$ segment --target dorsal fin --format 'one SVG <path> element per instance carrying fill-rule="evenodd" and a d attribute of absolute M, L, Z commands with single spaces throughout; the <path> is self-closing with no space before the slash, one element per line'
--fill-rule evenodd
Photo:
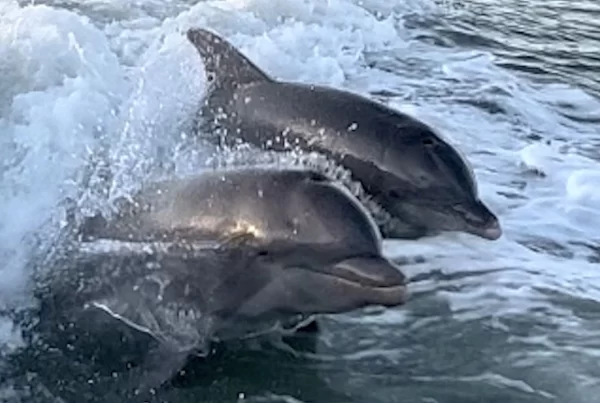
<path fill-rule="evenodd" d="M 273 81 L 270 77 L 253 63 L 230 43 L 221 37 L 204 29 L 196 28 L 187 30 L 187 38 L 195 47 L 203 60 L 206 72 L 213 74 L 214 82 L 217 86 L 226 87 L 262 81 Z"/>

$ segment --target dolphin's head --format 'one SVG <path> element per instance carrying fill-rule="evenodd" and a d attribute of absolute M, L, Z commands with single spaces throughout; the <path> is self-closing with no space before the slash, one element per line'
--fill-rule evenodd
<path fill-rule="evenodd" d="M 489 240 L 497 240 L 502 234 L 502 230 L 497 218 L 484 203 L 479 200 L 457 203 L 440 203 L 436 201 L 423 200 L 419 202 L 401 201 L 391 206 L 390 210 L 395 217 L 400 217 L 400 219 L 393 218 L 382 230 L 386 237 L 395 238 L 404 235 L 407 226 L 415 233 L 421 236 L 432 235 L 446 231 L 465 232 Z"/>
<path fill-rule="evenodd" d="M 239 308 L 237 313 L 247 317 L 254 317 L 278 315 L 296 315 L 331 314 L 347 312 L 373 305 L 392 307 L 404 304 L 408 297 L 406 277 L 397 266 L 387 259 L 377 254 L 361 254 L 353 255 L 350 250 L 340 254 L 320 245 L 299 245 L 295 244 L 285 251 L 280 250 L 265 252 L 253 273 L 268 272 L 268 281 L 264 281 L 251 298 L 247 298 Z"/>
<path fill-rule="evenodd" d="M 390 307 L 397 306 L 405 303 L 408 297 L 406 277 L 400 268 L 384 257 L 375 255 L 351 257 L 335 263 L 316 270 L 309 270 L 310 275 L 321 284 L 320 290 L 311 290 L 310 294 L 303 293 L 303 297 L 314 298 L 326 312 L 335 312 L 359 308 L 370 305 L 378 305 Z"/>
<path fill-rule="evenodd" d="M 466 232 L 490 240 L 497 240 L 503 233 L 497 217 L 480 199 L 474 174 L 466 159 L 462 158 L 458 151 L 424 124 L 415 120 L 403 120 L 402 126 L 395 129 L 401 130 L 381 152 L 376 164 L 370 165 L 372 186 L 367 190 L 381 206 L 393 217 L 390 224 L 382 228 L 385 237 L 405 237 L 404 233 L 409 229 L 415 232 L 417 236 L 431 235 L 445 231 Z"/>

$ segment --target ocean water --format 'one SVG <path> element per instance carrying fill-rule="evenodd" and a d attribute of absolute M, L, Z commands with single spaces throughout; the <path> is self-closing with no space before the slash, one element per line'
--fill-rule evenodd
<path fill-rule="evenodd" d="M 422 0 L 135 0 L 1 0 L 0 15 L 0 310 L 9 313 L 32 305 L 29 261 L 53 241 L 64 220 L 63 200 L 71 196 L 89 210 L 110 208 L 112 199 L 130 192 L 141 180 L 195 169 L 209 151 L 191 146 L 187 127 L 206 86 L 201 61 L 182 33 L 191 26 L 209 27 L 223 34 L 270 74 L 283 79 L 325 84 L 365 93 L 432 124 L 463 152 L 473 166 L 483 198 L 500 217 L 505 235 L 495 243 L 456 233 L 418 241 L 385 241 L 387 255 L 414 262 L 403 267 L 411 279 L 412 298 L 405 307 L 322 318 L 322 331 L 309 350 L 294 353 L 274 348 L 216 357 L 179 384 L 160 393 L 161 402 L 421 402 L 425 403 L 510 402 L 600 403 L 600 102 L 600 7 L 592 0 L 503 0 L 438 1 Z M 87 391 L 97 380 L 93 374 L 75 376 L 75 366 L 63 361 L 61 372 L 39 363 L 28 375 L 39 400 L 23 397 L 9 386 L 0 391 L 0 399 L 10 401 L 93 402 Z M 9 314 L 0 317 L 0 369 L 7 366 L 4 358 L 26 343 Z"/>

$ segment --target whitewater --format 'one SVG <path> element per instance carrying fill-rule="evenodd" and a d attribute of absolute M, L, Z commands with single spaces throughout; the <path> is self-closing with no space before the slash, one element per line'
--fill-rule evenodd
<path fill-rule="evenodd" d="M 479 0 L 467 3 L 423 0 L 213 0 L 59 0 L 29 1 L 1 0 L 0 15 L 0 312 L 0 369 L 5 358 L 26 343 L 12 313 L 33 305 L 30 261 L 53 243 L 65 221 L 65 200 L 75 199 L 85 212 L 110 211 L 116 198 L 130 194 L 142 181 L 201 170 L 212 152 L 190 139 L 190 124 L 207 88 L 201 59 L 184 36 L 188 27 L 206 27 L 223 35 L 270 75 L 285 80 L 322 84 L 359 92 L 415 116 L 433 126 L 465 155 L 475 172 L 481 197 L 500 218 L 505 235 L 493 243 L 464 234 L 447 234 L 417 241 L 385 241 L 386 255 L 407 262 L 403 269 L 411 279 L 412 300 L 402 308 L 324 318 L 316 353 L 292 360 L 273 353 L 219 362 L 224 370 L 204 375 L 206 379 L 165 394 L 165 401 L 410 402 L 600 402 L 600 185 L 600 77 L 589 72 L 599 68 L 600 37 L 599 8 L 592 2 L 533 2 L 524 9 L 519 1 L 500 2 Z M 7 385 L 0 393 L 0 400 L 18 399 L 18 392 Z M 72 401 L 52 391 L 52 401 Z M 554 44 L 536 47 L 542 37 Z M 544 37 L 551 30 L 570 34 Z M 569 69 L 585 71 L 574 78 Z M 540 57 L 534 52 L 559 52 Z M 73 388 L 86 387 L 80 378 Z"/>

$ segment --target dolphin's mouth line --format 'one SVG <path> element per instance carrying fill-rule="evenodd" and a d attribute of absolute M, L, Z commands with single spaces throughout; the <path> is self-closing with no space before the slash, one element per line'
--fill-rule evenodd
<path fill-rule="evenodd" d="M 409 297 L 409 293 L 407 285 L 395 283 L 391 285 L 377 284 L 366 284 L 340 276 L 316 271 L 308 270 L 312 273 L 316 273 L 324 279 L 334 279 L 336 286 L 349 287 L 359 292 L 364 293 L 362 297 L 364 300 L 361 305 L 380 305 L 390 307 L 405 304 Z"/>
<path fill-rule="evenodd" d="M 345 284 L 352 287 L 378 294 L 384 294 L 394 300 L 399 299 L 405 301 L 408 293 L 406 284 L 396 284 L 387 286 L 385 285 L 367 285 L 358 281 L 353 280 L 339 276 L 321 272 L 310 271 L 323 277 L 335 279 L 337 282 Z"/>
<path fill-rule="evenodd" d="M 448 226 L 444 228 L 440 228 L 436 230 L 428 228 L 430 235 L 434 236 L 446 231 L 449 232 L 462 232 L 477 236 L 489 240 L 496 240 L 502 236 L 503 232 L 501 225 L 498 221 L 486 223 L 473 223 L 458 213 L 454 212 L 457 221 L 462 222 L 463 225 Z M 424 198 L 421 200 L 405 200 L 405 204 L 419 208 L 425 208 L 437 214 L 448 214 L 448 211 L 453 211 L 454 203 L 447 203 L 438 205 L 438 201 L 434 201 L 428 198 Z M 392 228 L 395 221 L 402 222 L 402 220 L 410 225 L 418 225 L 412 223 L 410 219 L 410 214 L 399 215 L 400 219 L 393 216 L 384 224 L 384 228 Z"/>
<path fill-rule="evenodd" d="M 474 225 L 469 224 L 467 230 L 472 234 L 483 238 L 489 240 L 497 240 L 502 236 L 503 232 L 502 228 L 499 224 L 491 225 L 487 225 L 483 227 L 479 227 Z"/>
<path fill-rule="evenodd" d="M 317 270 L 302 266 L 296 268 L 310 273 L 329 278 L 342 281 L 350 285 L 364 289 L 377 290 L 402 290 L 406 289 L 407 283 L 405 282 L 400 283 L 396 282 L 391 285 L 385 284 L 387 283 L 377 282 L 371 277 L 366 277 L 358 278 L 358 276 L 345 276 L 341 273 L 333 273 Z M 364 282 L 360 280 L 365 280 Z"/>

